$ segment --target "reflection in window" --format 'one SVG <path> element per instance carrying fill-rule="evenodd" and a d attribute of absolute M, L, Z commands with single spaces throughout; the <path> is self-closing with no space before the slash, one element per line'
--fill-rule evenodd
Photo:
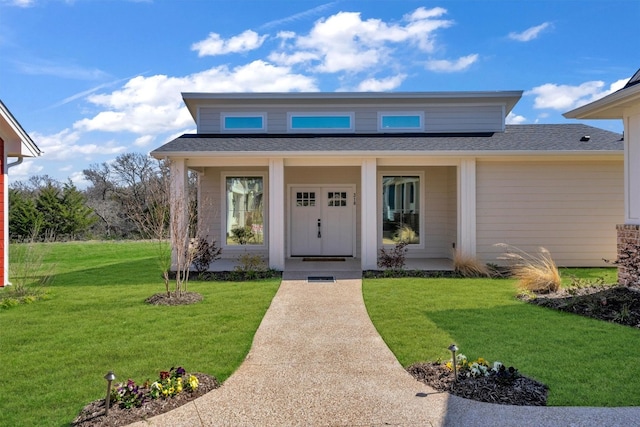
<path fill-rule="evenodd" d="M 383 221 L 383 244 L 393 244 L 402 241 L 412 244 L 420 244 L 420 219 L 419 215 L 420 199 L 420 176 L 383 176 L 382 181 L 382 189 L 383 205 L 382 209 Z"/>
<path fill-rule="evenodd" d="M 264 215 L 263 192 L 263 177 L 226 177 L 227 217 L 226 225 L 227 229 L 226 238 L 227 245 L 259 245 L 264 244 Z"/>

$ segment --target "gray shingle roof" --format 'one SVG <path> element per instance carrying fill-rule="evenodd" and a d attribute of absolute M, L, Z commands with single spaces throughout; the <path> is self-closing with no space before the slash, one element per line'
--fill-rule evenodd
<path fill-rule="evenodd" d="M 153 151 L 152 155 L 161 156 L 182 153 L 198 153 L 202 155 L 220 153 L 248 153 L 291 152 L 301 153 L 326 152 L 388 152 L 392 153 L 407 152 L 450 152 L 458 154 L 462 152 L 567 152 L 575 151 L 588 152 L 623 152 L 622 134 L 616 133 L 582 124 L 537 124 L 535 125 L 507 125 L 505 132 L 474 134 L 323 134 L 241 134 L 237 135 L 223 134 L 186 134 L 173 140 Z"/>

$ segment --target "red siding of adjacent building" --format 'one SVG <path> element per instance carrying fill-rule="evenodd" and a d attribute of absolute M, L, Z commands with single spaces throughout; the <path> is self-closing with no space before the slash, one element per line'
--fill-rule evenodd
<path fill-rule="evenodd" d="M 4 195 L 5 181 L 6 177 L 4 171 L 5 171 L 4 158 L 5 160 L 4 151 L 4 142 L 0 137 L 0 211 L 0 288 L 6 283 L 7 275 L 5 263 L 5 251 L 9 248 L 5 248 L 5 238 L 4 240 L 5 233 L 9 231 L 5 229 L 5 193 Z"/>

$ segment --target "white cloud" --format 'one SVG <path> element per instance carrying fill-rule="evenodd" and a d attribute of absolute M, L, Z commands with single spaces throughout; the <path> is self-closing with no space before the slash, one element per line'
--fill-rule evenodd
<path fill-rule="evenodd" d="M 192 45 L 191 49 L 198 52 L 198 57 L 222 55 L 230 53 L 237 53 L 250 51 L 259 48 L 263 43 L 267 37 L 266 35 L 260 36 L 255 32 L 251 30 L 247 30 L 242 33 L 227 40 L 222 39 L 220 35 L 216 33 L 210 33 L 207 39 L 203 40 Z"/>
<path fill-rule="evenodd" d="M 83 189 L 87 188 L 91 183 L 85 177 L 84 173 L 80 171 L 76 171 L 71 174 L 69 178 L 71 181 L 76 187 L 76 188 Z"/>
<path fill-rule="evenodd" d="M 282 32 L 277 35 L 281 41 L 280 51 L 273 52 L 269 58 L 278 64 L 287 65 L 310 63 L 314 71 L 324 73 L 351 72 L 359 72 L 393 62 L 392 57 L 395 48 L 402 43 L 408 43 L 417 46 L 420 51 L 431 52 L 435 49 L 434 37 L 437 30 L 451 26 L 454 21 L 439 19 L 435 19 L 445 14 L 446 10 L 442 8 L 427 9 L 420 8 L 403 17 L 404 25 L 395 23 L 390 24 L 378 19 L 362 19 L 359 12 L 340 12 L 327 18 L 318 20 L 308 34 L 300 36 L 290 32 Z"/>
<path fill-rule="evenodd" d="M 35 4 L 35 0 L 2 0 L 1 2 L 0 0 L 0 4 L 6 4 L 11 6 L 24 7 L 29 7 L 34 5 Z"/>
<path fill-rule="evenodd" d="M 359 84 L 357 90 L 360 91 L 389 91 L 394 89 L 400 86 L 406 77 L 407 76 L 403 74 L 397 75 L 381 79 L 370 78 L 363 81 Z"/>
<path fill-rule="evenodd" d="M 508 37 L 513 40 L 523 42 L 527 42 L 537 38 L 543 30 L 551 27 L 551 23 L 547 22 L 542 23 L 542 24 L 535 26 L 529 28 L 520 33 L 514 32 L 509 33 Z"/>
<path fill-rule="evenodd" d="M 45 173 L 43 164 L 37 160 L 32 158 L 25 158 L 23 162 L 20 164 L 10 168 L 8 174 L 10 182 L 18 181 L 26 178 L 32 175 L 36 175 L 38 174 Z"/>
<path fill-rule="evenodd" d="M 74 125 L 74 129 L 87 132 L 92 131 L 117 132 L 125 131 L 143 135 L 155 135 L 191 126 L 194 121 L 184 106 L 180 96 L 181 92 L 277 92 L 300 91 L 318 91 L 314 78 L 293 73 L 289 67 L 278 67 L 263 61 L 255 61 L 232 69 L 225 66 L 220 66 L 183 77 L 169 77 L 162 74 L 148 77 L 139 76 L 130 80 L 120 89 L 111 93 L 91 95 L 87 100 L 103 110 L 92 117 L 77 121 Z"/>
<path fill-rule="evenodd" d="M 155 140 L 155 136 L 151 135 L 145 135 L 135 139 L 134 144 L 135 146 L 139 147 L 143 147 L 147 146 L 152 142 Z"/>
<path fill-rule="evenodd" d="M 431 60 L 427 61 L 426 68 L 431 71 L 438 72 L 456 72 L 463 71 L 467 69 L 474 63 L 478 60 L 479 56 L 478 54 L 469 54 L 471 55 L 464 56 L 452 61 L 450 60 Z"/>
<path fill-rule="evenodd" d="M 538 86 L 529 91 L 526 91 L 524 95 L 535 95 L 534 108 L 539 109 L 552 109 L 561 111 L 565 111 L 573 109 L 601 98 L 623 87 L 629 79 L 621 79 L 611 84 L 607 90 L 605 87 L 605 83 L 601 81 L 589 81 L 576 86 L 549 83 Z"/>
<path fill-rule="evenodd" d="M 16 60 L 11 61 L 15 67 L 25 74 L 32 75 L 46 75 L 68 79 L 85 80 L 98 80 L 108 77 L 108 73 L 96 68 L 89 68 L 64 62 L 57 62 L 41 59 L 32 59 L 27 62 Z"/>
<path fill-rule="evenodd" d="M 512 112 L 510 112 L 506 118 L 506 124 L 521 124 L 527 121 L 527 120 L 524 116 L 518 115 Z"/>
<path fill-rule="evenodd" d="M 32 138 L 43 152 L 41 159 L 46 160 L 64 161 L 75 158 L 81 155 L 87 156 L 120 153 L 126 151 L 126 147 L 113 142 L 103 143 L 99 144 L 95 143 L 85 144 L 81 143 L 82 133 L 69 129 L 65 129 L 55 134 L 46 135 L 35 132 L 30 133 Z"/>

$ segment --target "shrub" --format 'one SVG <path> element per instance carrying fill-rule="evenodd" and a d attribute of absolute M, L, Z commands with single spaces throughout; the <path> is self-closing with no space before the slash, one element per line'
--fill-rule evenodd
<path fill-rule="evenodd" d="M 535 254 L 530 254 L 524 251 L 509 245 L 503 244 L 498 244 L 497 246 L 504 247 L 506 251 L 500 259 L 509 260 L 511 275 L 519 280 L 519 288 L 538 293 L 544 293 L 555 292 L 559 290 L 561 286 L 561 279 L 559 271 L 548 250 L 543 247 L 539 248 L 539 253 Z"/>
<path fill-rule="evenodd" d="M 389 249 L 388 252 L 384 247 L 380 251 L 380 255 L 378 261 L 378 266 L 387 270 L 389 269 L 394 270 L 402 270 L 405 264 L 405 259 L 407 250 L 406 247 L 409 243 L 402 241 L 396 243 L 393 249 Z"/>
<path fill-rule="evenodd" d="M 217 247 L 215 239 L 212 240 L 210 244 L 207 238 L 199 237 L 195 246 L 195 250 L 193 262 L 194 267 L 199 274 L 207 271 L 210 264 L 221 257 L 222 249 Z"/>
<path fill-rule="evenodd" d="M 254 279 L 258 277 L 258 272 L 262 272 L 267 270 L 267 266 L 262 257 L 256 254 L 245 253 L 240 255 L 237 260 L 238 264 L 234 268 L 235 272 L 240 273 L 240 276 L 245 279 Z"/>
<path fill-rule="evenodd" d="M 472 277 L 490 277 L 491 275 L 489 268 L 475 257 L 473 256 L 467 255 L 460 251 L 455 250 L 453 259 L 454 267 L 454 271 L 463 277 L 469 278 Z"/>

